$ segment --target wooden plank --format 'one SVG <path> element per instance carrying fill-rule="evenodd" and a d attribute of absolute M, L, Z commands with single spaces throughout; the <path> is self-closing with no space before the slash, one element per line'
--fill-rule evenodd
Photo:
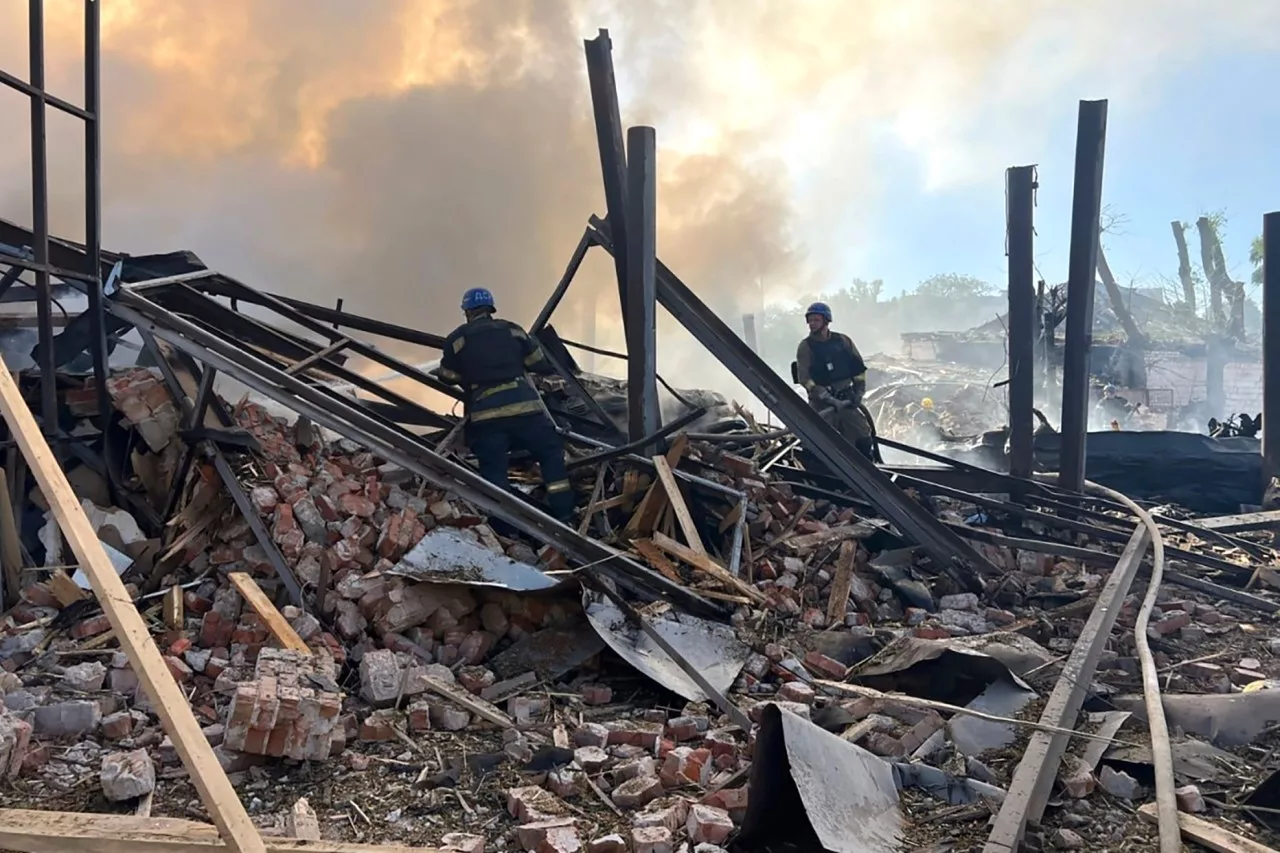
<path fill-rule="evenodd" d="M 636 512 L 629 521 L 624 530 L 625 534 L 630 536 L 641 535 L 648 535 L 653 529 L 666 505 L 666 494 L 660 483 L 654 482 L 647 490 Z"/>
<path fill-rule="evenodd" d="M 213 752 L 185 696 L 167 668 L 145 624 L 96 535 L 77 498 L 3 362 L 0 357 L 0 410 L 49 504 L 61 530 L 85 572 L 121 646 L 185 766 L 206 810 L 212 817 L 228 849 L 243 853 L 264 853 L 267 849 Z"/>
<path fill-rule="evenodd" d="M 723 534 L 736 524 L 744 511 L 745 507 L 745 503 L 740 501 L 734 505 L 731 509 L 721 520 L 718 526 L 718 532 Z"/>
<path fill-rule="evenodd" d="M 672 441 L 664 458 L 668 466 L 672 469 L 677 468 L 687 449 L 689 441 L 688 435 L 684 432 L 680 432 Z"/>
<path fill-rule="evenodd" d="M 1210 530 L 1226 533 L 1233 533 L 1273 528 L 1280 526 L 1280 509 L 1225 516 L 1188 519 L 1187 523 Z"/>
<path fill-rule="evenodd" d="M 710 575 L 720 581 L 727 587 L 737 590 L 755 602 L 763 604 L 768 601 L 759 590 L 733 575 L 725 568 L 716 564 L 707 554 L 700 554 L 671 538 L 656 532 L 652 538 L 655 545 L 667 553 Z"/>
<path fill-rule="evenodd" d="M 853 524 L 839 526 L 816 532 L 793 537 L 784 543 L 786 550 L 796 554 L 802 554 L 824 545 L 833 545 L 851 539 L 863 539 L 872 535 L 879 529 L 873 524 L 859 521 Z"/>
<path fill-rule="evenodd" d="M 685 583 L 674 565 L 650 539 L 634 539 L 631 544 L 640 555 L 656 570 L 672 581 L 681 584 Z"/>
<path fill-rule="evenodd" d="M 696 526 L 667 459 L 662 456 L 654 456 L 653 460 L 659 481 L 667 495 L 667 499 L 674 512 L 678 523 L 687 543 L 694 552 L 705 555 L 706 551 Z"/>
<path fill-rule="evenodd" d="M 846 540 L 841 543 L 831 587 L 827 613 L 827 625 L 843 625 L 851 590 L 854 570 L 858 547 L 856 541 Z"/>
<path fill-rule="evenodd" d="M 49 585 L 51 592 L 63 608 L 67 607 L 88 597 L 87 592 L 80 587 L 62 570 L 54 570 L 50 576 Z"/>
<path fill-rule="evenodd" d="M 1216 853 L 1277 853 L 1276 849 L 1227 830 L 1194 815 L 1178 813 L 1179 826 L 1185 839 L 1195 842 Z M 1138 812 L 1145 821 L 1154 824 L 1158 822 L 1157 807 L 1154 802 L 1139 807 Z"/>
<path fill-rule="evenodd" d="M 488 702 L 463 690 L 430 677 L 423 675 L 422 680 L 431 691 L 478 716 L 504 728 L 514 728 L 513 720 L 495 706 Z"/>
<path fill-rule="evenodd" d="M 164 623 L 171 630 L 182 630 L 185 626 L 185 607 L 183 591 L 180 585 L 174 585 L 166 593 L 163 600 Z"/>
<path fill-rule="evenodd" d="M 332 356 L 352 343 L 350 339 L 343 337 L 333 342 L 325 348 L 317 351 L 287 368 L 284 372 L 289 375 L 295 375 Z"/>
<path fill-rule="evenodd" d="M 228 575 L 229 579 L 248 604 L 263 621 L 268 629 L 283 648 L 300 652 L 310 655 L 311 650 L 278 610 L 250 575 L 242 572 L 233 572 Z"/>
<path fill-rule="evenodd" d="M 6 471 L 0 467 L 0 566 L 3 570 L 6 600 L 11 603 L 16 603 L 22 587 L 21 571 L 23 563 L 18 530 Z"/>
<path fill-rule="evenodd" d="M 215 827 L 181 819 L 109 814 L 93 814 L 20 810 L 0 810 L 0 849 L 25 853 L 198 853 L 202 851 L 228 851 L 232 849 L 222 842 Z M 438 853 L 438 849 L 387 844 L 361 844 L 278 838 L 267 838 L 263 851 L 269 853 Z"/>

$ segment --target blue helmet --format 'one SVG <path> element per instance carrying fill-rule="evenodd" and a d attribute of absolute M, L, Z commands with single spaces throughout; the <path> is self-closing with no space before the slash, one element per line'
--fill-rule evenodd
<path fill-rule="evenodd" d="M 484 308 L 494 309 L 495 305 L 493 295 L 488 289 L 482 288 L 471 288 L 464 293 L 461 303 L 462 310 L 469 311 Z"/>
<path fill-rule="evenodd" d="M 832 313 L 830 308 L 826 303 L 820 302 L 815 302 L 808 307 L 805 312 L 806 317 L 813 314 L 817 314 L 823 317 L 829 324 L 832 320 Z"/>

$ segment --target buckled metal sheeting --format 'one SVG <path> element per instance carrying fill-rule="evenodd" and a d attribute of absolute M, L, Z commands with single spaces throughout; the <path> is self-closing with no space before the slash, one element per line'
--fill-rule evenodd
<path fill-rule="evenodd" d="M 798 436 L 808 448 L 842 480 L 862 494 L 906 536 L 926 549 L 943 567 L 961 564 L 985 574 L 998 574 L 997 570 L 888 479 L 874 464 L 866 459 L 804 400 L 659 260 L 657 264 L 657 298 L 664 308 Z M 599 244 L 612 253 L 612 243 L 608 224 L 594 215 L 589 222 L 599 233 Z M 961 576 L 971 588 L 977 579 L 965 572 Z"/>
<path fill-rule="evenodd" d="M 411 437 L 378 421 L 353 404 L 326 394 L 160 306 L 125 287 L 106 306 L 111 313 L 245 384 L 255 391 L 320 424 L 365 445 L 370 450 L 472 503 L 482 512 L 507 521 L 530 536 L 554 546 L 571 559 L 606 574 L 618 584 L 636 592 L 665 595 L 693 612 L 723 617 L 725 610 L 560 522 L 530 504 L 494 486 L 469 467 L 446 459 Z"/>

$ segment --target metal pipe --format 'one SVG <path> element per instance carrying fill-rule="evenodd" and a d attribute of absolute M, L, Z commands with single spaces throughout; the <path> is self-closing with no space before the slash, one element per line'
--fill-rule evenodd
<path fill-rule="evenodd" d="M 1096 279 L 1107 111 L 1107 101 L 1080 101 L 1078 122 L 1070 247 L 1062 402 L 1061 447 L 1059 464 L 1060 484 L 1071 491 L 1083 491 L 1089 399 L 1089 362 L 1092 339 L 1094 293 Z"/>
<path fill-rule="evenodd" d="M 53 343 L 54 333 L 51 281 L 49 270 L 48 198 L 44 50 L 44 17 L 43 0 L 29 0 L 30 111 L 33 215 L 33 261 L 37 265 L 36 278 L 37 318 L 39 334 L 43 433 L 48 438 L 56 437 L 58 429 L 58 410 L 56 380 L 56 361 Z"/>
<path fill-rule="evenodd" d="M 704 415 L 706 411 L 698 409 L 688 413 L 676 420 L 662 427 L 656 432 L 619 447 L 612 447 L 607 450 L 570 461 L 567 466 L 569 470 L 597 464 L 628 454 L 647 446 L 654 446 L 661 441 Z"/>
<path fill-rule="evenodd" d="M 1280 471 L 1280 211 L 1265 214 L 1263 225 L 1263 284 L 1262 291 L 1263 313 L 1263 388 L 1262 447 L 1265 488 Z"/>
<path fill-rule="evenodd" d="M 728 566 L 728 571 L 735 576 L 741 576 L 741 560 L 745 535 L 747 508 L 747 500 L 745 495 L 738 505 L 738 517 L 735 523 Z"/>
<path fill-rule="evenodd" d="M 1006 213 L 1008 276 L 1009 417 L 1010 475 L 1024 479 L 1029 478 L 1033 470 L 1034 390 L 1035 307 L 1033 246 L 1034 224 L 1035 166 L 1013 167 L 1006 171 L 1007 208 Z"/>
<path fill-rule="evenodd" d="M 627 133 L 628 206 L 627 217 L 628 224 L 626 317 L 624 324 L 628 356 L 628 431 L 631 441 L 655 434 L 661 427 L 656 377 L 656 298 L 655 287 L 656 243 L 656 136 L 653 127 L 631 127 Z"/>
<path fill-rule="evenodd" d="M 84 82 L 85 115 L 84 138 L 85 182 L 85 271 L 92 279 L 87 288 L 91 326 L 89 347 L 93 366 L 104 458 L 109 468 L 112 463 L 107 437 L 112 420 L 112 406 L 107 387 L 109 375 L 109 357 L 101 266 L 101 168 L 100 151 L 101 134 L 100 103 L 100 2 L 88 0 L 84 3 Z M 107 478 L 109 493 L 115 498 L 116 485 L 113 479 Z"/>

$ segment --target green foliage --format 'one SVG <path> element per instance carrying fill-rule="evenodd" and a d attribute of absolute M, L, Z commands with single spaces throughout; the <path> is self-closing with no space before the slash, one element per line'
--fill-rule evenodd
<path fill-rule="evenodd" d="M 993 294 L 994 290 L 990 284 L 975 277 L 952 273 L 934 275 L 920 283 L 915 290 L 915 294 L 922 297 L 944 299 L 965 299 Z"/>
<path fill-rule="evenodd" d="M 959 274 L 940 274 L 928 278 L 912 290 L 887 300 L 883 299 L 884 281 L 855 279 L 844 289 L 822 294 L 805 294 L 788 305 L 769 305 L 758 319 L 757 330 L 760 355 L 782 375 L 788 375 L 788 365 L 795 356 L 797 345 L 807 332 L 802 312 L 807 305 L 816 301 L 826 302 L 832 308 L 834 328 L 852 335 L 864 354 L 880 351 L 898 352 L 900 348 L 898 336 L 903 331 L 925 331 L 945 327 L 960 329 L 991 319 L 1000 308 L 984 304 L 997 292 L 989 283 L 973 277 Z"/>
<path fill-rule="evenodd" d="M 1257 285 L 1263 284 L 1263 239 L 1260 234 L 1252 241 L 1249 259 L 1254 268 L 1252 275 L 1252 282 Z"/>

